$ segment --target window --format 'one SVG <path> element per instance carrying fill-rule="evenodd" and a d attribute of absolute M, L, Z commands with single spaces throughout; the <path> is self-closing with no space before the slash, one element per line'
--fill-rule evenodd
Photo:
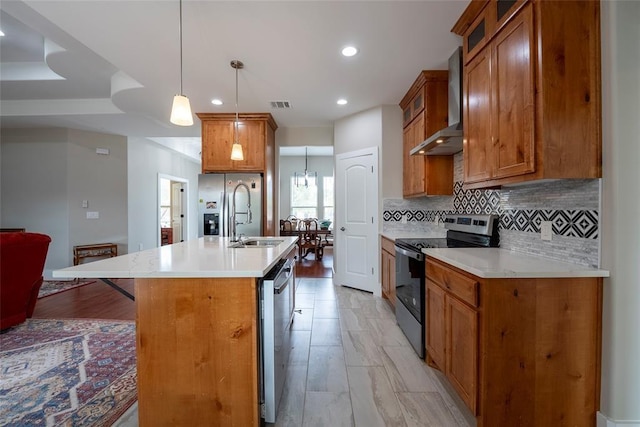
<path fill-rule="evenodd" d="M 296 187 L 295 179 L 292 175 L 291 180 L 291 214 L 298 218 L 318 218 L 318 186 L 316 185 L 315 178 L 309 178 L 309 186 L 307 187 L 301 185 Z"/>
<path fill-rule="evenodd" d="M 334 176 L 324 176 L 323 179 L 323 214 L 321 219 L 330 220 L 333 224 L 334 218 Z"/>
<path fill-rule="evenodd" d="M 302 186 L 296 186 L 294 177 L 292 175 L 291 180 L 291 207 L 290 214 L 300 219 L 309 218 L 316 218 L 320 220 L 329 220 L 333 222 L 334 214 L 334 176 L 317 177 L 317 186 L 315 178 L 311 178 L 308 187 Z"/>
<path fill-rule="evenodd" d="M 161 224 L 161 228 L 166 228 L 171 227 L 171 181 L 166 179 L 161 179 L 160 204 L 160 208 L 161 216 L 160 220 Z"/>

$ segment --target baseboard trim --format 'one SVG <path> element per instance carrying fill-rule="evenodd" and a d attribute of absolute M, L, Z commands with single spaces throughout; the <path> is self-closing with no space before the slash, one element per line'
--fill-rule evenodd
<path fill-rule="evenodd" d="M 609 418 L 605 415 L 598 411 L 597 416 L 597 427 L 640 427 L 640 421 L 627 421 L 613 420 Z"/>

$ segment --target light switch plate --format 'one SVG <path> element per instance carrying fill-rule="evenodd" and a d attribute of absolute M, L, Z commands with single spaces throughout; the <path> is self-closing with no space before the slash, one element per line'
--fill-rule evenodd
<path fill-rule="evenodd" d="M 541 238 L 542 240 L 551 241 L 552 239 L 552 222 L 550 221 L 542 221 L 541 224 Z"/>
<path fill-rule="evenodd" d="M 87 212 L 86 213 L 86 218 L 89 219 L 99 219 L 99 212 L 93 212 L 89 211 Z"/>

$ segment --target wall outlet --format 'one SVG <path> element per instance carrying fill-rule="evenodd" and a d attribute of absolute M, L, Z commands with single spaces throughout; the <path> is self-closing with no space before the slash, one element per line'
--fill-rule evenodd
<path fill-rule="evenodd" d="M 82 200 L 82 207 L 84 208 L 88 208 L 88 200 Z"/>
<path fill-rule="evenodd" d="M 139 243 L 138 246 L 138 250 L 141 251 L 143 250 L 143 243 Z"/>
<path fill-rule="evenodd" d="M 404 214 L 401 219 L 401 224 L 407 224 L 408 215 Z"/>
<path fill-rule="evenodd" d="M 550 221 L 542 221 L 541 224 L 541 238 L 542 240 L 551 241 L 552 239 L 552 222 Z"/>
<path fill-rule="evenodd" d="M 99 219 L 99 212 L 95 212 L 89 211 L 87 212 L 86 213 L 86 218 L 89 219 Z"/>

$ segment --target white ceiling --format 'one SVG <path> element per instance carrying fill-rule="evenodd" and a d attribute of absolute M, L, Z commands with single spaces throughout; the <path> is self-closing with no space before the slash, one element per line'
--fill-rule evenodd
<path fill-rule="evenodd" d="M 449 31 L 469 2 L 465 1 L 211 1 L 183 0 L 183 93 L 189 97 L 194 112 L 235 112 L 235 70 L 228 65 L 233 58 L 243 61 L 246 67 L 239 71 L 239 112 L 271 112 L 280 127 L 331 127 L 336 120 L 379 105 L 397 104 L 422 69 L 446 69 L 447 58 L 462 41 Z M 168 121 L 173 96 L 180 91 L 179 0 L 39 0 L 3 0 L 0 15 L 0 28 L 7 35 L 0 38 L 0 120 L 3 128 L 56 126 L 148 138 L 168 146 L 188 147 L 199 152 L 200 123 L 196 116 L 193 127 L 175 126 Z M 360 53 L 348 59 L 340 55 L 341 48 L 349 43 L 357 46 Z M 286 110 L 271 109 L 270 101 L 289 100 L 294 108 Z M 218 108 L 209 102 L 216 96 L 226 102 Z M 349 100 L 346 106 L 335 105 L 341 96 Z"/>

